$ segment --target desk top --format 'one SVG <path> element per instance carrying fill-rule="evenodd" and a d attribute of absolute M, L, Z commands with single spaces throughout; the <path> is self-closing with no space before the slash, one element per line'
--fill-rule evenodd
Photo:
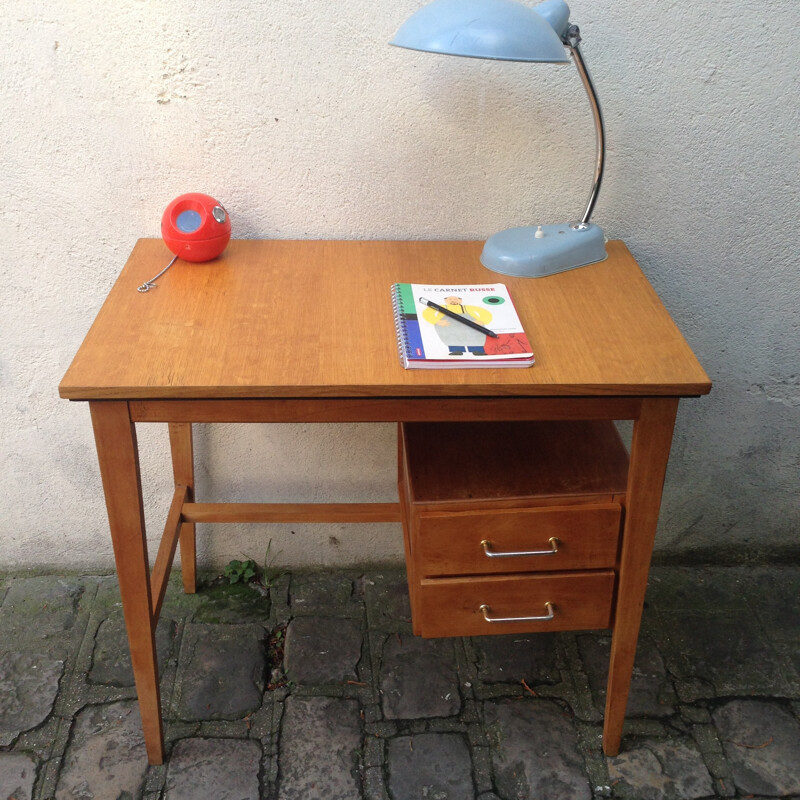
<path fill-rule="evenodd" d="M 135 247 L 59 387 L 61 397 L 74 399 L 476 396 L 688 396 L 708 393 L 711 382 L 623 242 L 608 242 L 609 258 L 604 262 L 539 279 L 506 277 L 489 271 L 478 262 L 482 242 L 233 240 L 221 258 L 201 265 L 178 261 L 158 282 L 158 287 L 143 295 L 135 289 L 166 266 L 171 256 L 160 239 L 141 239 Z M 390 292 L 394 282 L 469 284 L 501 282 L 507 284 L 536 355 L 536 364 L 530 368 L 404 370 L 398 358 Z"/>

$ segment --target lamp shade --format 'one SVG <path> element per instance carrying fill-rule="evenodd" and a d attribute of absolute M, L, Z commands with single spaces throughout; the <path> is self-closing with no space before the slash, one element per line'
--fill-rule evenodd
<path fill-rule="evenodd" d="M 564 63 L 569 61 L 560 37 L 551 22 L 535 10 L 514 0 L 433 0 L 410 17 L 397 32 L 391 44 L 410 49 L 460 56 L 514 61 Z"/>

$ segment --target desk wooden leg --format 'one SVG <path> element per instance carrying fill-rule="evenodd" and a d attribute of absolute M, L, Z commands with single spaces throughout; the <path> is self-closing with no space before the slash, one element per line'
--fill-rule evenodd
<path fill-rule="evenodd" d="M 145 532 L 137 442 L 134 425 L 130 420 L 127 402 L 121 401 L 92 401 L 90 408 L 115 558 L 148 759 L 151 764 L 163 764 L 164 750 L 157 659 L 155 645 L 155 622 L 151 613 L 150 573 Z"/>
<path fill-rule="evenodd" d="M 678 398 L 653 398 L 643 400 L 640 415 L 634 424 L 627 489 L 627 504 L 619 571 L 619 579 L 612 640 L 603 737 L 603 748 L 606 755 L 613 756 L 619 752 L 635 656 L 649 568 L 659 512 L 663 485 L 678 405 Z"/>
<path fill-rule="evenodd" d="M 188 490 L 187 501 L 194 502 L 194 466 L 192 428 L 191 423 L 169 423 L 169 433 L 172 458 L 174 481 L 176 486 L 186 486 Z M 195 524 L 185 522 L 181 526 L 180 537 L 181 569 L 184 589 L 185 593 L 193 594 L 196 590 L 196 535 Z"/>

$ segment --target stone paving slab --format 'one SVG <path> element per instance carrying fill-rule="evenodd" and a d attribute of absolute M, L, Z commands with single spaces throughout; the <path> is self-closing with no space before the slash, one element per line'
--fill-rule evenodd
<path fill-rule="evenodd" d="M 410 719 L 453 716 L 461 709 L 461 697 L 452 640 L 446 639 L 423 639 L 419 637 L 391 635 L 384 642 L 382 650 L 382 665 L 380 682 L 384 715 L 388 719 Z"/>
<path fill-rule="evenodd" d="M 46 719 L 53 709 L 64 668 L 64 662 L 45 654 L 12 652 L 0 652 L 0 747 L 9 745 L 23 732 L 36 727 Z"/>
<path fill-rule="evenodd" d="M 714 795 L 712 777 L 700 754 L 692 744 L 662 740 L 652 740 L 638 743 L 617 757 L 609 759 L 609 780 L 616 796 L 632 800 L 700 800 Z"/>
<path fill-rule="evenodd" d="M 259 770 L 262 752 L 259 743 L 248 740 L 224 739 L 186 739 L 178 742 L 172 752 L 167 771 L 164 800 L 255 800 L 260 799 Z"/>
<path fill-rule="evenodd" d="M 265 632 L 262 627 L 253 625 L 220 625 L 192 624 L 186 626 L 181 647 L 181 658 L 175 704 L 177 716 L 185 720 L 220 719 L 234 719 L 255 711 L 261 704 L 265 680 L 266 656 L 264 645 Z"/>
<path fill-rule="evenodd" d="M 755 700 L 733 700 L 714 711 L 713 718 L 722 740 L 725 753 L 732 767 L 734 781 L 738 790 L 746 794 L 764 795 L 782 797 L 800 794 L 800 721 L 780 704 Z"/>
<path fill-rule="evenodd" d="M 547 700 L 527 699 L 486 702 L 484 714 L 493 750 L 496 786 L 501 797 L 528 797 L 540 800 L 591 800 L 592 795 L 582 755 L 578 747 L 578 735 L 569 712 L 554 702 Z"/>
<path fill-rule="evenodd" d="M 609 642 L 608 632 L 425 640 L 412 635 L 404 570 L 395 568 L 289 573 L 276 576 L 268 591 L 239 586 L 232 590 L 214 576 L 193 595 L 182 594 L 179 574 L 171 579 L 158 632 L 167 757 L 165 766 L 147 766 L 114 577 L 5 576 L 0 583 L 0 800 L 257 800 L 405 800 L 413 798 L 480 800 L 680 800 L 800 798 L 800 566 L 746 568 L 653 568 L 621 753 L 610 759 L 601 750 L 602 715 Z"/>
<path fill-rule="evenodd" d="M 445 734 L 427 733 L 414 736 L 400 736 L 390 741 L 388 757 L 389 787 L 393 800 L 415 800 L 419 798 L 435 798 L 439 800 L 473 800 L 475 793 L 471 771 L 471 759 L 467 739 L 457 734 Z"/>
<path fill-rule="evenodd" d="M 35 762 L 29 756 L 19 753 L 0 753 L 0 799 L 5 800 L 31 800 L 35 775 Z"/>
<path fill-rule="evenodd" d="M 355 700 L 321 697 L 291 697 L 287 699 L 283 720 L 280 751 L 280 772 L 278 800 L 305 800 L 316 797 L 332 800 L 349 800 L 359 796 L 359 751 L 361 744 L 361 724 L 358 704 Z"/>
<path fill-rule="evenodd" d="M 148 767 L 137 702 L 127 701 L 100 706 L 88 706 L 77 715 L 71 740 L 67 750 L 55 795 L 55 800 L 74 800 L 78 798 L 102 798 L 139 797 L 142 792 Z"/>
<path fill-rule="evenodd" d="M 293 619 L 287 627 L 284 657 L 286 676 L 297 684 L 338 684 L 357 681 L 357 667 L 361 658 L 362 644 L 361 622 L 353 619 L 318 616 L 304 616 Z"/>

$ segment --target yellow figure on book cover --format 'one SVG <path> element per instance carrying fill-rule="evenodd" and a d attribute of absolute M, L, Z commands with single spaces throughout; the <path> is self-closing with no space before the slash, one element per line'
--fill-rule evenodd
<path fill-rule="evenodd" d="M 434 325 L 436 332 L 443 344 L 448 347 L 450 356 L 463 356 L 467 351 L 477 356 L 483 356 L 487 355 L 485 350 L 486 334 L 455 321 L 436 309 L 427 306 L 423 311 L 422 316 L 424 320 Z M 458 296 L 444 297 L 444 306 L 451 312 L 467 316 L 479 324 L 486 326 L 492 319 L 492 314 L 488 309 L 470 305 L 465 305 L 462 298 Z"/>

